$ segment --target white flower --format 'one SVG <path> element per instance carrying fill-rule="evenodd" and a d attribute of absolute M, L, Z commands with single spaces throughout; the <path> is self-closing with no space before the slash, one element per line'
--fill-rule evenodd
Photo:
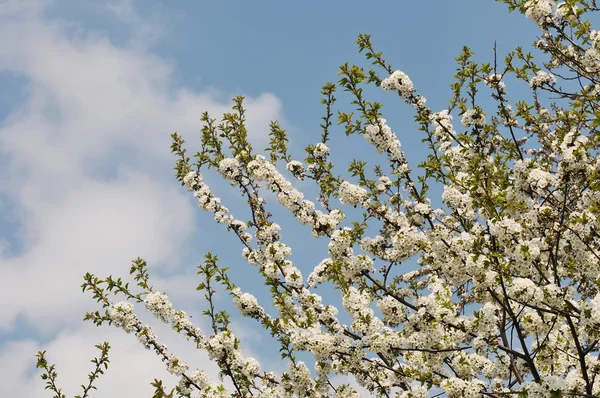
<path fill-rule="evenodd" d="M 227 179 L 232 180 L 236 178 L 236 177 L 240 175 L 240 166 L 238 160 L 234 158 L 225 158 L 219 162 L 219 170 L 222 175 Z"/>
<path fill-rule="evenodd" d="M 553 11 L 554 1 L 550 0 L 529 0 L 525 5 L 526 9 L 525 16 L 530 19 L 537 24 L 541 26 L 545 22 L 547 22 L 547 18 L 552 17 Z"/>
<path fill-rule="evenodd" d="M 391 296 L 387 295 L 377 301 L 377 305 L 381 311 L 384 317 L 385 321 L 392 325 L 397 325 L 401 323 L 404 317 L 404 308 L 402 304 L 395 298 Z"/>
<path fill-rule="evenodd" d="M 172 328 L 177 331 L 185 331 L 190 330 L 194 327 L 189 318 L 189 317 L 185 311 L 176 311 L 172 318 Z"/>
<path fill-rule="evenodd" d="M 434 133 L 435 137 L 441 141 L 442 145 L 442 150 L 450 146 L 453 139 L 456 135 L 452 123 L 453 116 L 449 114 L 448 110 L 445 109 L 437 113 L 433 113 L 430 117 L 430 121 L 434 124 Z"/>
<path fill-rule="evenodd" d="M 333 265 L 333 261 L 329 258 L 326 258 L 319 263 L 314 269 L 312 273 L 308 277 L 307 281 L 310 287 L 315 287 L 316 285 L 324 282 L 326 278 L 326 272 L 329 266 Z"/>
<path fill-rule="evenodd" d="M 286 166 L 286 169 L 296 178 L 301 180 L 304 178 L 303 174 L 305 170 L 301 162 L 295 160 L 291 160 Z"/>
<path fill-rule="evenodd" d="M 430 206 L 428 204 L 424 203 L 417 203 L 414 207 L 413 209 L 415 213 L 420 214 L 426 216 L 430 214 L 432 210 Z"/>
<path fill-rule="evenodd" d="M 405 391 L 396 396 L 398 398 L 427 398 L 428 396 L 428 391 L 426 387 L 419 385 L 415 385 L 417 386 L 413 386 L 411 391 Z"/>
<path fill-rule="evenodd" d="M 144 301 L 147 309 L 155 314 L 155 316 L 163 321 L 163 322 L 168 323 L 171 318 L 175 315 L 175 313 L 166 293 L 154 292 L 147 295 L 146 299 Z"/>
<path fill-rule="evenodd" d="M 325 144 L 321 143 L 317 143 L 315 146 L 313 153 L 315 157 L 317 157 L 321 158 L 328 154 L 329 153 L 329 149 Z"/>
<path fill-rule="evenodd" d="M 531 88 L 536 88 L 541 86 L 544 84 L 548 84 L 552 85 L 556 83 L 556 79 L 554 75 L 546 73 L 545 71 L 539 70 L 534 77 L 532 77 L 529 83 Z"/>
<path fill-rule="evenodd" d="M 286 275 L 285 278 L 286 283 L 291 287 L 296 288 L 301 288 L 303 285 L 303 279 L 302 274 L 299 270 L 294 268 L 293 270 L 289 270 Z"/>
<path fill-rule="evenodd" d="M 356 207 L 361 205 L 367 200 L 368 196 L 368 191 L 361 187 L 350 183 L 345 181 L 339 186 L 340 200 L 341 204 L 349 204 Z"/>
<path fill-rule="evenodd" d="M 502 77 L 502 75 L 495 73 L 497 74 L 491 74 L 485 77 L 484 80 L 486 85 L 489 86 L 494 87 L 501 83 Z"/>
<path fill-rule="evenodd" d="M 473 126 L 478 127 L 482 127 L 486 124 L 485 115 L 482 110 L 476 109 L 468 109 L 462 116 L 462 123 L 466 128 Z"/>
<path fill-rule="evenodd" d="M 404 163 L 404 155 L 401 149 L 401 145 L 395 134 L 387 124 L 385 119 L 380 118 L 375 125 L 366 125 L 364 135 L 368 142 L 375 147 L 378 153 L 388 152 L 388 156 L 393 160 L 397 162 Z"/>
<path fill-rule="evenodd" d="M 367 292 L 360 292 L 353 286 L 351 286 L 346 294 L 343 298 L 343 303 L 344 307 L 353 318 L 357 318 L 363 315 L 368 314 L 372 314 L 373 310 L 369 308 L 372 300 Z"/>
<path fill-rule="evenodd" d="M 194 171 L 190 171 L 185 177 L 184 175 L 183 181 L 189 192 L 190 191 L 194 191 L 196 188 L 197 184 L 201 182 L 202 180 L 202 175 L 199 173 Z"/>
<path fill-rule="evenodd" d="M 188 378 L 197 385 L 201 388 L 205 388 L 209 383 L 207 375 L 201 370 L 195 370 L 187 375 L 187 377 L 183 376 L 180 380 L 179 386 L 184 392 L 191 393 L 193 390 L 189 387 L 190 385 Z"/>
<path fill-rule="evenodd" d="M 130 303 L 126 302 L 120 302 L 112 305 L 109 311 L 109 316 L 116 326 L 122 327 L 128 334 L 136 330 L 135 326 L 137 326 L 139 322 L 133 311 L 134 306 Z"/>
<path fill-rule="evenodd" d="M 188 365 L 186 364 L 175 356 L 173 355 L 168 356 L 167 369 L 170 373 L 177 375 L 182 375 L 185 371 L 189 369 Z"/>
<path fill-rule="evenodd" d="M 386 192 L 392 185 L 392 181 L 386 176 L 383 176 L 379 177 L 379 183 L 377 186 L 377 190 L 381 193 Z"/>
<path fill-rule="evenodd" d="M 245 373 L 249 378 L 250 379 L 256 376 L 260 371 L 260 363 L 255 358 L 249 357 L 244 360 L 244 365 L 243 365 Z"/>
<path fill-rule="evenodd" d="M 397 70 L 387 78 L 383 80 L 381 84 L 381 88 L 386 91 L 399 91 L 403 98 L 408 98 L 414 91 L 414 87 L 412 82 L 406 73 Z"/>
<path fill-rule="evenodd" d="M 561 2 L 557 4 L 556 8 L 555 15 L 560 18 L 563 18 L 569 15 L 569 17 L 566 21 L 572 22 L 576 22 L 577 20 L 576 16 L 579 9 L 576 5 L 569 6 L 565 2 Z"/>
<path fill-rule="evenodd" d="M 235 288 L 233 302 L 234 304 L 243 316 L 251 316 L 262 313 L 263 311 L 262 307 L 260 307 L 257 300 L 252 294 L 246 293 L 241 294 L 239 288 Z"/>
<path fill-rule="evenodd" d="M 484 382 L 477 379 L 473 379 L 469 381 L 460 379 L 456 377 L 452 377 L 442 381 L 441 386 L 445 391 L 449 398 L 477 398 L 482 396 L 481 391 L 484 387 Z"/>
<path fill-rule="evenodd" d="M 528 182 L 535 187 L 540 189 L 544 189 L 550 185 L 556 184 L 557 182 L 556 176 L 539 168 L 534 168 L 536 169 L 531 169 L 527 178 Z"/>

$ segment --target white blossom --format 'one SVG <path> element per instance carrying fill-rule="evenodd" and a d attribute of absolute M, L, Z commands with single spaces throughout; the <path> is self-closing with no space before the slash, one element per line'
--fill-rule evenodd
<path fill-rule="evenodd" d="M 234 158 L 226 158 L 221 160 L 219 164 L 219 170 L 226 179 L 233 180 L 240 175 L 240 165 L 238 160 Z"/>
<path fill-rule="evenodd" d="M 526 12 L 525 10 L 525 16 L 540 26 L 551 18 L 553 13 L 553 8 L 555 4 L 553 0 L 530 0 L 525 3 Z"/>
<path fill-rule="evenodd" d="M 546 73 L 545 71 L 541 70 L 537 71 L 535 76 L 531 78 L 530 83 L 530 87 L 534 88 L 542 86 L 543 84 L 547 84 L 552 85 L 556 83 L 556 79 L 554 75 Z"/>
<path fill-rule="evenodd" d="M 360 206 L 367 200 L 368 196 L 368 191 L 361 187 L 350 183 L 345 181 L 339 186 L 340 198 L 340 202 L 343 204 L 349 204 L 353 206 Z"/>
<path fill-rule="evenodd" d="M 468 109 L 462 116 L 462 123 L 466 128 L 473 126 L 478 127 L 482 127 L 486 124 L 485 114 L 479 109 Z"/>
<path fill-rule="evenodd" d="M 412 82 L 406 73 L 396 70 L 387 78 L 383 80 L 381 84 L 381 88 L 386 91 L 399 91 L 401 95 L 405 98 L 409 97 L 414 91 L 414 87 Z"/>
<path fill-rule="evenodd" d="M 314 152 L 313 152 L 315 156 L 321 158 L 328 154 L 329 152 L 329 148 L 323 143 L 317 143 L 314 148 Z"/>

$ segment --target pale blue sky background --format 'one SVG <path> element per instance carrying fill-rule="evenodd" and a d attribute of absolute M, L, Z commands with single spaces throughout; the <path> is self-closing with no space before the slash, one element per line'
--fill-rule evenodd
<path fill-rule="evenodd" d="M 305 146 L 320 140 L 321 85 L 337 79 L 338 66 L 346 62 L 369 65 L 354 43 L 358 32 L 373 34 L 374 45 L 395 68 L 407 72 L 434 112 L 446 108 L 457 55 L 464 44 L 472 48 L 480 61 L 492 62 L 492 46 L 497 41 L 500 58 L 517 45 L 528 46 L 539 32 L 535 25 L 518 14 L 508 14 L 506 6 L 490 0 L 396 2 L 318 1 L 299 2 L 185 1 L 0 0 L 0 161 L 4 172 L 0 174 L 0 261 L 1 301 L 8 304 L 0 308 L 0 371 L 6 396 L 23 397 L 43 396 L 43 385 L 34 369 L 34 352 L 47 348 L 50 362 L 58 362 L 61 386 L 71 397 L 85 378 L 95 343 L 109 339 L 113 345 L 112 364 L 94 397 L 151 396 L 149 383 L 158 376 L 173 384 L 159 359 L 139 346 L 135 338 L 113 328 L 99 328 L 81 321 L 84 313 L 97 308 L 90 295 L 81 294 L 82 276 L 87 270 L 101 276 L 127 276 L 131 259 L 140 256 L 148 261 L 156 290 L 167 291 L 177 306 L 200 318 L 201 296 L 196 293 L 195 267 L 209 249 L 231 266 L 232 280 L 267 303 L 254 269 L 243 263 L 238 242 L 194 205 L 192 197 L 179 186 L 173 175 L 174 158 L 170 153 L 170 133 L 177 130 L 185 137 L 189 154 L 198 151 L 199 115 L 207 109 L 215 118 L 228 109 L 233 95 L 247 95 L 250 134 L 256 150 L 266 147 L 269 120 L 278 119 L 289 132 L 292 157 L 303 160 Z M 390 94 L 371 89 L 372 98 L 385 102 L 384 112 L 413 165 L 426 155 L 412 118 L 412 109 Z M 292 246 L 294 260 L 306 277 L 326 253 L 326 241 L 316 242 L 284 212 L 275 211 L 284 230 L 283 241 Z M 233 326 L 245 342 L 244 352 L 257 358 L 270 370 L 280 371 L 275 347 L 258 326 L 240 321 Z M 340 174 L 352 158 L 360 154 L 373 161 L 375 152 L 359 137 L 345 138 L 342 129 L 335 129 L 331 146 L 334 159 L 343 161 Z M 175 353 L 216 375 L 216 370 L 164 326 L 156 325 L 158 334 Z M 240 195 L 213 177 L 214 189 L 234 215 L 244 214 Z M 339 93 L 338 108 L 349 111 L 348 97 Z M 218 304 L 230 308 L 227 296 Z"/>

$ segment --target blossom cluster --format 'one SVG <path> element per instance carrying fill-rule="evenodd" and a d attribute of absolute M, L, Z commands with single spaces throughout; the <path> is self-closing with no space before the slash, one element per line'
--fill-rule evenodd
<path fill-rule="evenodd" d="M 452 123 L 453 116 L 449 114 L 447 110 L 444 110 L 440 112 L 434 113 L 430 116 L 430 120 L 433 124 L 434 128 L 433 133 L 434 137 L 440 142 L 440 151 L 446 151 L 452 144 L 452 142 L 456 135 Z"/>
<path fill-rule="evenodd" d="M 314 202 L 304 199 L 304 195 L 299 191 L 293 187 L 291 183 L 279 172 L 271 162 L 267 161 L 264 156 L 258 155 L 248 165 L 248 169 L 251 176 L 259 181 L 265 181 L 270 189 L 277 194 L 277 198 L 280 204 L 289 209 L 295 217 L 303 224 L 311 224 L 314 237 L 325 235 L 329 233 L 339 225 L 344 220 L 344 215 L 341 211 L 336 209 L 328 214 L 323 213 L 321 210 L 316 209 Z M 326 146 L 317 144 L 316 147 L 321 148 L 323 154 L 327 153 Z"/>
<path fill-rule="evenodd" d="M 218 223 L 225 224 L 230 228 L 234 230 L 247 245 L 251 242 L 251 235 L 246 230 L 247 226 L 246 223 L 231 216 L 228 209 L 222 205 L 220 199 L 211 193 L 210 187 L 203 181 L 203 177 L 199 172 L 191 171 L 184 176 L 183 182 L 189 191 L 193 191 L 194 195 L 197 199 L 199 207 L 205 210 L 214 212 L 214 218 Z M 237 169 L 233 166 L 237 162 L 223 162 L 223 172 L 230 176 L 235 174 Z"/>
<path fill-rule="evenodd" d="M 411 80 L 406 73 L 398 70 L 394 72 L 389 77 L 383 80 L 381 84 L 381 88 L 386 91 L 399 91 L 402 96 L 406 98 L 410 96 L 414 92 L 414 88 L 413 84 Z"/>
<path fill-rule="evenodd" d="M 531 78 L 530 83 L 530 87 L 532 88 L 536 88 L 541 86 L 544 84 L 554 84 L 556 83 L 556 79 L 554 75 L 546 73 L 545 71 L 541 70 L 537 71 L 535 76 Z"/>
<path fill-rule="evenodd" d="M 375 147 L 378 153 L 387 152 L 389 159 L 399 164 L 400 171 L 404 171 L 406 166 L 406 162 L 403 151 L 401 149 L 401 145 L 395 134 L 387 124 L 385 119 L 380 118 L 376 124 L 370 124 L 366 126 L 364 135 L 366 140 Z"/>
<path fill-rule="evenodd" d="M 232 180 L 236 179 L 241 173 L 240 169 L 240 165 L 238 160 L 234 158 L 225 158 L 219 162 L 219 170 L 223 176 L 227 179 Z"/>
<path fill-rule="evenodd" d="M 553 0 L 528 0 L 525 5 L 526 10 L 525 12 L 525 16 L 533 21 L 537 24 L 540 25 L 551 20 L 555 3 Z"/>
<path fill-rule="evenodd" d="M 108 312 L 110 319 L 116 326 L 120 327 L 127 333 L 135 333 L 139 341 L 148 349 L 154 348 L 157 353 L 167 360 L 167 370 L 171 373 L 177 375 L 183 374 L 188 368 L 186 364 L 173 355 L 168 355 L 167 348 L 164 344 L 159 343 L 155 334 L 150 326 L 142 324 L 134 313 L 132 304 L 127 302 L 119 302 L 111 305 L 110 309 Z M 165 313 L 161 314 L 162 319 L 165 319 Z"/>
<path fill-rule="evenodd" d="M 339 189 L 340 195 L 340 202 L 343 204 L 349 204 L 355 207 L 364 205 L 368 198 L 368 191 L 361 187 L 350 183 L 345 181 L 341 183 Z"/>
<path fill-rule="evenodd" d="M 462 119 L 461 121 L 464 126 L 468 128 L 472 126 L 478 127 L 482 127 L 486 124 L 485 115 L 480 109 L 469 109 L 462 115 Z"/>
<path fill-rule="evenodd" d="M 287 164 L 286 169 L 296 178 L 300 180 L 304 179 L 304 174 L 305 170 L 301 162 L 293 160 Z"/>

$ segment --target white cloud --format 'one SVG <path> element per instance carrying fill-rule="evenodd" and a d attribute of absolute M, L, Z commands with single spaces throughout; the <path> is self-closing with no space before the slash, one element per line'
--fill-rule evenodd
<path fill-rule="evenodd" d="M 195 228 L 193 221 L 196 210 L 187 196 L 179 188 L 171 173 L 175 158 L 170 153 L 170 132 L 177 131 L 185 136 L 193 153 L 200 127 L 199 116 L 206 110 L 215 118 L 230 108 L 230 104 L 219 100 L 223 94 L 211 89 L 201 92 L 175 86 L 171 77 L 175 67 L 134 39 L 125 47 L 117 47 L 106 34 L 86 30 L 85 26 L 69 21 L 48 19 L 43 12 L 48 2 L 19 0 L 0 3 L 0 70 L 27 80 L 26 102 L 16 104 L 0 128 L 0 155 L 5 166 L 0 192 L 15 201 L 18 207 L 20 231 L 14 231 L 22 247 L 18 253 L 9 255 L 1 239 L 0 259 L 1 301 L 12 304 L 0 308 L 0 334 L 13 331 L 17 317 L 31 326 L 27 334 L 53 338 L 42 348 L 35 340 L 13 337 L 0 346 L 0 372 L 12 383 L 7 389 L 10 396 L 28 397 L 43 394 L 38 373 L 31 373 L 35 350 L 45 349 L 58 364 L 65 389 L 69 392 L 84 381 L 95 343 L 111 339 L 115 345 L 114 362 L 99 389 L 107 389 L 100 396 L 151 396 L 134 388 L 149 383 L 163 364 L 151 353 L 146 353 L 133 337 L 118 331 L 105 336 L 106 330 L 80 325 L 83 312 L 95 309 L 93 300 L 81 292 L 82 275 L 88 271 L 103 277 L 110 274 L 126 276 L 131 259 L 141 255 L 152 267 L 159 266 L 173 270 L 185 262 L 180 253 Z M 274 95 L 266 93 L 256 98 L 247 98 L 248 129 L 253 141 L 263 148 L 269 121 L 280 117 L 280 102 Z M 114 4 L 112 10 L 139 32 L 148 28 L 147 22 L 141 21 L 128 1 Z M 169 292 L 175 297 L 187 297 L 191 293 L 182 289 Z"/>
<path fill-rule="evenodd" d="M 127 24 L 131 27 L 130 37 L 128 39 L 128 46 L 136 48 L 146 50 L 150 48 L 160 40 L 163 36 L 167 34 L 165 27 L 177 22 L 172 19 L 167 17 L 167 12 L 154 6 L 153 11 L 144 17 L 140 17 L 135 9 L 133 0 L 112 0 L 106 4 L 106 8 L 114 17 Z"/>
<path fill-rule="evenodd" d="M 48 204 L 42 200 L 32 212 L 35 222 L 35 238 L 22 255 L 6 261 L 0 269 L 0 279 L 13 282 L 1 293 L 16 302 L 16 306 L 3 306 L 0 310 L 0 324 L 9 326 L 19 313 L 42 331 L 51 331 L 67 320 L 72 321 L 81 319 L 81 313 L 94 302 L 83 297 L 80 287 L 83 273 L 90 271 L 103 277 L 110 274 L 126 275 L 130 259 L 141 256 L 152 266 L 166 261 L 179 262 L 177 251 L 183 241 L 193 230 L 193 210 L 174 186 L 167 187 L 146 175 L 130 171 L 117 181 L 103 182 L 86 180 L 75 189 L 70 190 L 56 202 Z"/>

